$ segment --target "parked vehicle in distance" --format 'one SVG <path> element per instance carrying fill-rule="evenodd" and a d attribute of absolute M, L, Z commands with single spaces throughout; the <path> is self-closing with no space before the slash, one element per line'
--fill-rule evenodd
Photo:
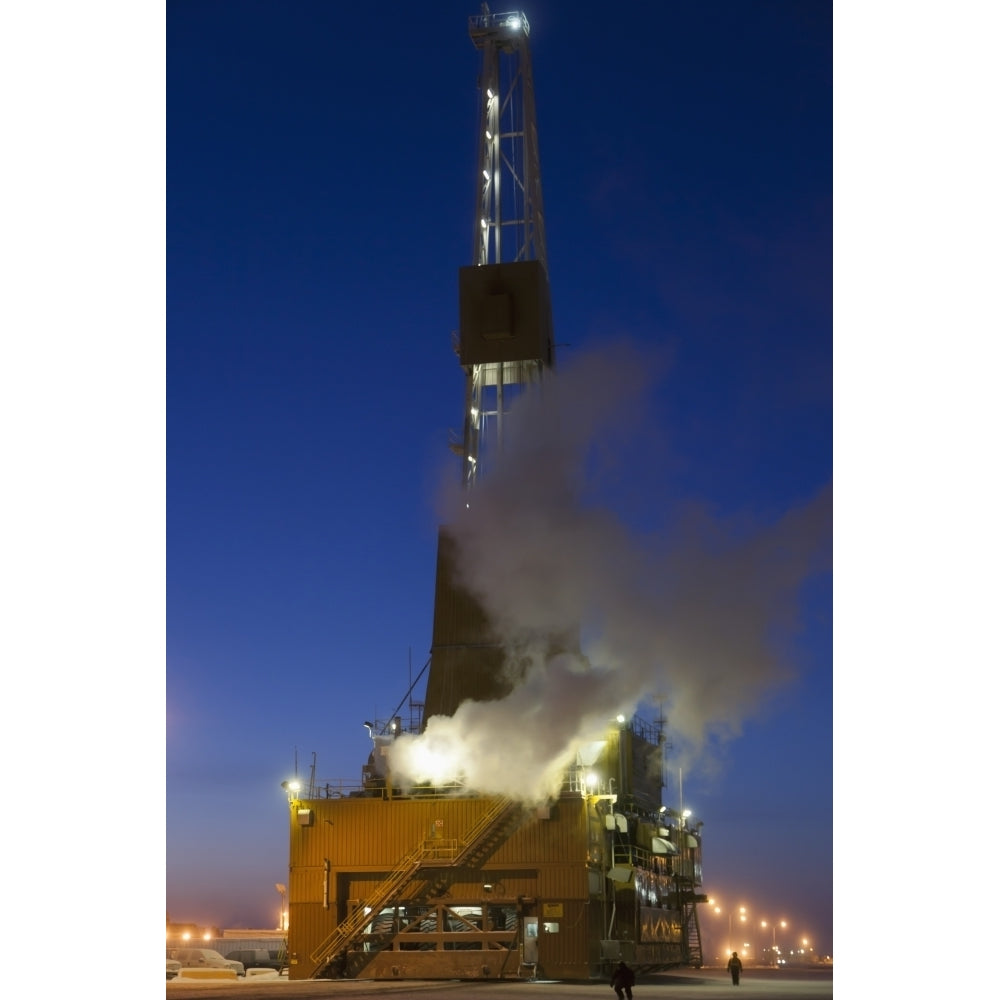
<path fill-rule="evenodd" d="M 279 972 L 286 967 L 287 963 L 281 960 L 278 951 L 271 951 L 264 949 L 244 949 L 242 950 L 235 950 L 227 953 L 225 958 L 241 962 L 246 969 L 257 968 L 272 969 Z"/>
<path fill-rule="evenodd" d="M 170 980 L 176 977 L 180 971 L 182 967 L 179 961 L 168 958 L 166 960 L 166 979 Z"/>
<path fill-rule="evenodd" d="M 204 948 L 172 948 L 167 950 L 167 958 L 179 962 L 183 968 L 225 968 L 232 969 L 239 976 L 245 976 L 245 968 L 241 962 L 225 958 L 217 950 Z"/>

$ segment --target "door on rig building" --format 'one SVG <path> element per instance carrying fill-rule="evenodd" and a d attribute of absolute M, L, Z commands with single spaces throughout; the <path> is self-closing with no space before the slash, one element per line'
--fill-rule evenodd
<path fill-rule="evenodd" d="M 534 967 L 538 964 L 538 918 L 535 916 L 523 917 L 523 936 L 522 965 Z"/>

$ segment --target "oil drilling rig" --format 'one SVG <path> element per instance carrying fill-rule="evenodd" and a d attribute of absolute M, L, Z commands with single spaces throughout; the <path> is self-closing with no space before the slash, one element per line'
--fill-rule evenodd
<path fill-rule="evenodd" d="M 701 824 L 660 804 L 664 780 L 664 723 L 619 716 L 576 755 L 556 796 L 530 804 L 448 783 L 412 787 L 395 781 L 387 751 L 403 732 L 420 732 L 429 717 L 452 715 L 466 701 L 504 699 L 517 684 L 486 612 L 460 582 L 457 549 L 446 525 L 439 534 L 431 653 L 424 702 L 410 702 L 410 715 L 367 723 L 374 746 L 357 787 L 311 781 L 305 789 L 288 784 L 290 831 L 288 957 L 291 978 L 444 979 L 603 978 L 620 959 L 643 971 L 702 963 L 697 907 L 701 885 Z M 459 268 L 459 329 L 454 345 L 465 379 L 464 430 L 452 449 L 461 457 L 463 486 L 472 492 L 504 449 L 505 420 L 515 399 L 549 376 L 555 362 L 528 21 L 521 12 L 493 14 L 486 6 L 469 20 L 469 36 L 480 54 L 477 185 L 471 265 Z M 572 647 L 574 637 L 556 636 L 553 646 Z"/>

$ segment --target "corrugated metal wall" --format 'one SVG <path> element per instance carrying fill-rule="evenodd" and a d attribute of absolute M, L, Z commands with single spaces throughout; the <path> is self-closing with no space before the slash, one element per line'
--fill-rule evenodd
<path fill-rule="evenodd" d="M 537 864 L 542 865 L 571 863 L 580 866 L 585 865 L 587 860 L 589 824 L 587 820 L 585 799 L 580 798 L 563 798 L 547 810 L 547 817 L 526 824 L 509 838 L 497 851 L 491 860 L 494 864 Z M 586 881 L 582 893 L 586 894 Z"/>
<path fill-rule="evenodd" d="M 373 896 L 378 886 L 420 842 L 461 842 L 496 802 L 492 798 L 416 799 L 388 799 L 362 797 L 295 803 L 291 810 L 289 898 L 290 902 L 289 950 L 293 965 L 308 964 L 307 958 L 349 913 L 351 903 Z M 535 899 L 541 926 L 543 903 L 561 903 L 564 915 L 549 922 L 558 924 L 558 932 L 546 934 L 539 951 L 558 971 L 549 974 L 585 978 L 590 960 L 591 921 L 586 912 L 589 898 L 588 855 L 590 824 L 584 799 L 562 799 L 545 812 L 546 818 L 531 817 L 489 859 L 475 877 L 454 882 L 449 888 L 450 899 L 499 900 Z M 482 888 L 487 877 L 496 883 L 491 897 Z M 309 810 L 308 825 L 299 825 L 299 810 Z"/>

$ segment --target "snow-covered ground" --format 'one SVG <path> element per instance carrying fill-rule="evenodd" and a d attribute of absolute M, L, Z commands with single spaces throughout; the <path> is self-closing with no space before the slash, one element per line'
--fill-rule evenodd
<path fill-rule="evenodd" d="M 222 969 L 216 969 L 182 968 L 175 977 L 166 982 L 181 981 L 186 985 L 198 982 L 218 983 L 222 981 L 251 981 L 258 982 L 270 980 L 279 980 L 288 981 L 287 970 L 281 973 L 272 969 L 263 969 L 253 968 L 246 970 L 245 976 L 228 975 L 228 970 Z"/>

